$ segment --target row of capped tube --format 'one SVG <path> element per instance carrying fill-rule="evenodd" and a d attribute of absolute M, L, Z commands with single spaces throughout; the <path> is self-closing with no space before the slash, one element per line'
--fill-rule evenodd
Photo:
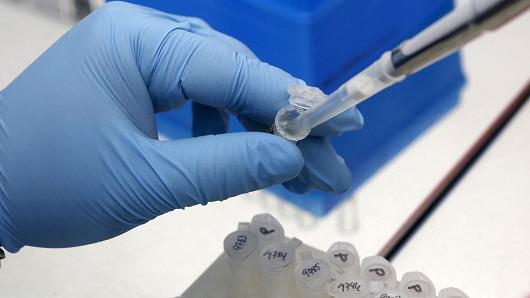
<path fill-rule="evenodd" d="M 240 223 L 237 230 L 229 234 L 224 241 L 224 256 L 231 270 L 229 285 L 234 298 L 332 298 L 406 298 L 410 297 L 429 298 L 470 298 L 457 288 L 447 288 L 440 291 L 437 296 L 435 287 L 426 275 L 420 272 L 409 272 L 404 274 L 399 282 L 397 279 L 395 269 L 385 258 L 378 256 L 367 257 L 361 261 L 356 249 L 350 242 L 336 242 L 330 247 L 324 257 L 316 257 L 298 238 L 286 239 L 281 223 L 269 214 L 260 214 L 253 217 L 250 223 Z"/>

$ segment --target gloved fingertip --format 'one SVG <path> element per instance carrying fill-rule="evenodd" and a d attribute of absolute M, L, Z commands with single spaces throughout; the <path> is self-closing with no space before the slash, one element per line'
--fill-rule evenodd
<path fill-rule="evenodd" d="M 343 175 L 340 180 L 334 187 L 333 192 L 337 194 L 342 194 L 348 191 L 350 188 L 352 184 L 352 178 L 351 174 L 347 174 L 349 175 Z"/>
<path fill-rule="evenodd" d="M 301 152 L 296 145 L 279 137 L 263 133 L 259 133 L 263 138 L 264 142 L 260 142 L 267 148 L 257 148 L 256 152 L 266 153 L 266 157 L 262 158 L 262 162 L 267 163 L 268 170 L 267 175 L 273 175 L 276 180 L 275 183 L 281 183 L 292 179 L 297 176 L 298 176 L 304 165 L 304 159 Z"/>
<path fill-rule="evenodd" d="M 7 227 L 11 225 L 7 223 L 7 219 L 4 223 L 3 219 L 7 217 L 3 215 L 5 214 L 0 214 L 0 244 L 1 242 L 3 248 L 9 252 L 11 253 L 15 253 L 19 251 L 24 245 L 20 240 L 11 233 L 9 232 L 9 228 L 4 229 L 4 227 Z"/>
<path fill-rule="evenodd" d="M 351 187 L 353 178 L 351 173 L 343 158 L 339 156 L 336 157 L 338 161 L 341 166 L 337 167 L 337 171 L 335 175 L 336 179 L 332 185 L 332 191 L 337 194 L 341 194 L 345 192 Z"/>
<path fill-rule="evenodd" d="M 308 192 L 312 188 L 303 182 L 298 179 L 294 179 L 286 182 L 282 184 L 287 190 L 293 193 L 298 194 L 304 194 Z"/>

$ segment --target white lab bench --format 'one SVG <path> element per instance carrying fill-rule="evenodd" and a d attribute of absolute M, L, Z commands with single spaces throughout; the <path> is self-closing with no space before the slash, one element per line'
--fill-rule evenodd
<path fill-rule="evenodd" d="M 530 145 L 530 100 L 478 162 L 469 175 L 465 176 L 434 213 L 397 255 L 393 262 L 396 267 L 405 271 L 420 270 L 429 275 L 435 284 L 442 286 L 453 285 L 467 290 L 471 297 L 530 297 Z"/>
<path fill-rule="evenodd" d="M 358 190 L 350 201 L 318 221 L 296 210 L 263 191 L 252 193 L 202 207 L 194 207 L 169 213 L 114 239 L 83 247 L 67 249 L 46 249 L 26 247 L 16 254 L 9 254 L 0 271 L 0 297 L 169 297 L 181 294 L 221 253 L 223 236 L 236 228 L 237 222 L 250 219 L 255 213 L 270 212 L 283 223 L 288 236 L 296 236 L 314 247 L 325 250 L 333 241 L 342 240 L 353 242 L 362 256 L 376 254 L 410 214 L 530 77 L 530 14 L 528 13 L 497 32 L 484 37 L 468 46 L 463 53 L 463 62 L 468 81 L 458 106 L 382 169 Z M 525 107 L 523 112 L 426 224 L 395 259 L 398 275 L 410 269 L 424 271 L 441 287 L 454 285 L 463 288 L 473 297 L 517 297 L 530 292 L 529 270 L 530 223 L 524 211 L 530 210 L 530 190 L 528 180 L 530 173 L 529 107 Z M 0 88 L 4 87 L 34 59 L 66 31 L 70 26 L 8 2 L 0 2 Z M 527 279 L 508 274 L 526 272 Z"/>

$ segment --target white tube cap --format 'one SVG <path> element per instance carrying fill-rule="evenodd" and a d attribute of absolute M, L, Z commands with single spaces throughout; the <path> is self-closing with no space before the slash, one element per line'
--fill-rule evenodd
<path fill-rule="evenodd" d="M 369 283 L 366 279 L 357 274 L 351 272 L 347 272 L 347 273 L 339 275 L 333 282 L 328 285 L 328 294 L 333 297 L 340 298 L 363 298 L 368 296 L 370 292 L 370 288 Z"/>
<path fill-rule="evenodd" d="M 408 296 L 411 297 L 432 298 L 436 297 L 436 290 L 434 285 L 428 277 L 424 274 L 420 272 L 409 272 L 404 274 L 401 280 L 400 288 L 407 293 Z"/>
<path fill-rule="evenodd" d="M 358 272 L 360 268 L 360 259 L 357 251 L 355 247 L 351 243 L 345 242 L 336 242 L 330 246 L 327 252 L 328 261 L 334 266 L 341 270 L 347 271 Z"/>
<path fill-rule="evenodd" d="M 279 221 L 271 215 L 267 213 L 255 215 L 252 219 L 250 225 L 250 229 L 258 238 L 260 246 L 264 246 L 271 243 L 282 242 L 284 241 L 285 237 L 283 228 Z"/>
<path fill-rule="evenodd" d="M 371 282 L 378 282 L 382 283 L 382 287 L 392 286 L 397 283 L 396 277 L 396 273 L 394 267 L 384 258 L 380 256 L 373 256 L 365 258 L 362 262 L 361 267 L 361 275 L 368 279 Z"/>
<path fill-rule="evenodd" d="M 295 272 L 296 279 L 300 287 L 310 290 L 324 289 L 331 277 L 331 272 L 330 267 L 326 261 L 319 259 L 312 259 L 312 258 L 301 261 L 297 268 Z"/>
<path fill-rule="evenodd" d="M 372 296 L 374 298 L 408 298 L 407 294 L 400 289 L 394 288 L 387 288 L 389 289 L 385 289 Z"/>
<path fill-rule="evenodd" d="M 259 265 L 262 272 L 266 273 L 278 273 L 284 271 L 290 267 L 294 263 L 295 259 L 295 252 L 298 247 L 303 243 L 296 238 L 292 238 L 288 243 L 273 243 L 266 246 L 261 250 L 259 258 Z"/>
<path fill-rule="evenodd" d="M 231 233 L 225 237 L 224 242 L 224 249 L 225 253 L 231 260 L 238 261 L 243 261 L 249 257 L 258 247 L 258 242 L 257 238 L 255 234 L 248 230 L 239 230 Z"/>
<path fill-rule="evenodd" d="M 464 292 L 457 288 L 446 288 L 441 290 L 438 296 L 440 298 L 469 298 L 469 296 L 464 293 Z"/>

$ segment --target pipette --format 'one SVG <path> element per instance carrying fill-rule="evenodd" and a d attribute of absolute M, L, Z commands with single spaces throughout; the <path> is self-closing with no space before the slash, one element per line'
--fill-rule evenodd
<path fill-rule="evenodd" d="M 382 57 L 345 83 L 327 97 L 318 88 L 303 86 L 291 86 L 288 90 L 291 96 L 289 105 L 281 109 L 277 114 L 272 130 L 276 134 L 292 141 L 300 141 L 309 135 L 311 129 L 365 100 L 397 82 L 448 55 L 457 50 L 486 31 L 492 30 L 507 22 L 530 6 L 530 0 L 469 0 L 450 13 L 409 40 L 404 41 L 400 46 L 383 54 Z"/>

